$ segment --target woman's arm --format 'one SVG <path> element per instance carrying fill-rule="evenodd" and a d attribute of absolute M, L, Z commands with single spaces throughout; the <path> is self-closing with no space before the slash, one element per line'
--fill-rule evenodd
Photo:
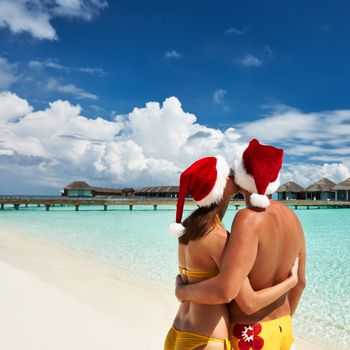
<path fill-rule="evenodd" d="M 266 288 L 258 291 L 254 291 L 252 287 L 248 278 L 245 279 L 242 285 L 239 293 L 235 300 L 240 309 L 246 314 L 249 315 L 254 313 L 270 304 L 285 294 L 291 289 L 297 285 L 298 281 L 298 265 L 299 259 L 297 258 L 292 268 L 290 277 L 289 277 L 284 281 L 272 287 Z"/>

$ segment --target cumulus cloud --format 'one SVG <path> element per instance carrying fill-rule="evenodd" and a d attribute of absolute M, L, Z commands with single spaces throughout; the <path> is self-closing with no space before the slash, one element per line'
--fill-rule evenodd
<path fill-rule="evenodd" d="M 20 98 L 16 95 L 12 93 L 7 91 L 0 92 L 0 123 L 12 122 L 17 120 L 17 119 L 26 115 L 32 111 L 32 107 L 28 103 L 27 101 Z"/>
<path fill-rule="evenodd" d="M 85 117 L 80 106 L 66 101 L 58 100 L 50 103 L 46 109 L 34 110 L 26 100 L 10 92 L 2 92 L 0 96 L 0 181 L 5 190 L 11 174 L 21 173 L 26 179 L 29 188 L 52 188 L 57 190 L 70 181 L 83 178 L 92 184 L 108 186 L 130 186 L 137 187 L 145 185 L 177 184 L 179 173 L 197 158 L 210 155 L 221 154 L 230 162 L 234 155 L 240 153 L 252 136 L 257 137 L 264 142 L 283 146 L 289 158 L 284 166 L 282 173 L 282 181 L 292 180 L 306 186 L 322 177 L 327 177 L 336 182 L 341 181 L 350 176 L 349 145 L 343 136 L 340 144 L 338 135 L 345 134 L 342 130 L 350 118 L 350 111 L 339 111 L 305 114 L 295 109 L 281 107 L 269 117 L 233 128 L 222 130 L 208 127 L 199 123 L 195 115 L 184 111 L 179 100 L 175 97 L 168 98 L 161 104 L 157 102 L 150 102 L 141 108 L 134 108 L 129 114 L 116 116 L 110 121 L 100 118 L 93 119 Z M 306 160 L 313 156 L 322 155 L 323 148 L 334 151 L 329 157 L 341 153 L 344 161 L 327 161 L 314 163 Z M 314 143 L 310 142 L 311 136 L 322 130 L 321 119 L 329 120 L 327 125 L 323 124 L 327 131 L 320 132 L 320 138 L 314 138 Z M 291 115 L 288 123 L 274 124 L 276 120 Z M 325 118 L 327 113 L 334 118 Z M 265 127 L 271 132 L 266 134 Z M 311 121 L 305 122 L 311 115 Z M 300 123 L 299 128 L 294 125 Z M 6 174 L 6 179 L 1 177 Z"/>
<path fill-rule="evenodd" d="M 50 21 L 55 17 L 72 17 L 81 18 L 85 20 L 91 20 L 102 10 L 108 6 L 107 1 L 103 0 L 15 0 L 0 0 L 0 27 L 7 28 L 15 34 L 23 32 L 30 33 L 34 38 L 41 39 L 56 40 L 58 37 L 56 31 Z"/>
<path fill-rule="evenodd" d="M 47 84 L 46 87 L 48 90 L 66 94 L 72 95 L 77 99 L 88 99 L 97 100 L 98 96 L 94 94 L 87 92 L 84 90 L 78 87 L 73 84 L 62 84 L 56 80 L 54 79 L 50 79 Z"/>
<path fill-rule="evenodd" d="M 0 107 L 5 99 L 22 108 L 0 119 L 0 169 L 6 172 L 22 172 L 33 185 L 59 188 L 74 179 L 85 178 L 92 183 L 120 186 L 128 185 L 137 186 L 152 184 L 177 184 L 179 172 L 197 158 L 218 153 L 225 155 L 229 161 L 238 146 L 239 135 L 231 127 L 224 131 L 207 127 L 198 123 L 195 115 L 183 111 L 180 101 L 174 97 L 166 99 L 162 105 L 152 101 L 142 108 L 136 108 L 127 115 L 116 116 L 112 122 L 99 118 L 93 120 L 83 116 L 80 106 L 59 100 L 52 103 L 44 110 L 33 111 L 27 101 L 7 91 L 0 101 Z"/>
<path fill-rule="evenodd" d="M 180 53 L 174 50 L 170 50 L 172 51 L 166 51 L 164 57 L 164 58 L 169 59 L 179 59 L 183 57 L 184 56 Z"/>
<path fill-rule="evenodd" d="M 17 67 L 17 65 L 9 62 L 6 58 L 0 56 L 0 89 L 5 89 L 9 88 L 12 84 L 18 80 L 19 78 L 16 71 Z"/>

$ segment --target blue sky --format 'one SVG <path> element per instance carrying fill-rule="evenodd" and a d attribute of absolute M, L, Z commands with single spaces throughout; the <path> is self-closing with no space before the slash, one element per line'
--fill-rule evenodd
<path fill-rule="evenodd" d="M 116 186 L 171 182 L 175 183 L 178 171 L 198 156 L 220 151 L 230 160 L 230 144 L 234 150 L 252 137 L 286 148 L 284 180 L 294 179 L 305 185 L 325 175 L 337 182 L 349 176 L 350 93 L 348 88 L 350 47 L 348 39 L 350 27 L 347 17 L 350 7 L 347 1 L 309 1 L 179 1 L 175 2 L 157 1 L 53 0 L 0 0 L 0 88 L 3 106 L 23 105 L 23 109 L 2 117 L 7 135 L 0 135 L 0 156 L 4 157 L 2 164 L 2 185 L 0 192 L 54 192 L 65 180 L 81 178 L 94 182 Z M 54 119 L 51 104 L 59 100 L 66 101 L 65 108 L 81 107 L 78 113 L 72 112 L 68 126 L 84 119 L 78 131 L 67 126 L 63 133 L 66 138 L 80 140 L 70 146 L 73 152 L 84 160 L 84 166 L 57 151 L 63 134 L 54 135 L 57 121 L 48 124 L 53 141 L 49 144 L 34 126 L 35 121 L 29 122 L 31 113 L 38 115 L 45 113 Z M 161 144 L 171 142 L 179 115 L 186 120 L 186 112 L 195 115 L 197 119 L 184 125 L 187 138 L 168 154 L 154 151 L 149 145 L 148 133 L 154 136 L 165 123 L 169 124 Z M 91 147 L 98 147 L 87 129 L 99 127 L 98 118 L 111 122 L 104 127 L 116 128 L 117 134 L 107 136 L 102 132 L 99 141 L 104 144 L 104 154 L 99 149 L 92 157 Z M 138 166 L 129 165 L 116 149 L 126 142 L 132 142 L 141 149 L 135 159 L 143 159 Z M 209 136 L 208 146 L 200 142 L 202 153 L 185 143 L 195 135 Z M 106 164 L 109 153 L 124 166 L 127 172 L 114 169 Z M 25 172 L 28 178 L 18 190 L 18 181 L 11 181 L 12 173 Z M 158 124 L 155 110 L 144 106 L 150 101 L 158 102 L 163 120 Z M 21 147 L 10 143 L 15 137 L 27 139 L 26 146 Z M 26 133 L 14 122 L 33 127 L 32 134 Z M 155 171 L 161 161 L 167 175 L 162 177 Z M 173 95 L 182 106 L 172 99 L 166 109 L 162 102 Z M 40 168 L 40 182 L 33 174 L 35 167 Z M 131 113 L 136 107 L 140 108 L 141 119 Z M 70 170 L 58 175 L 57 167 Z M 139 124 L 133 124 L 133 119 L 139 120 Z"/>

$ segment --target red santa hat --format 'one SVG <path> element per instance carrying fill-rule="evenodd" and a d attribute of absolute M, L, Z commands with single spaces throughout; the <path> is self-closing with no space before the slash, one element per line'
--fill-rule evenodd
<path fill-rule="evenodd" d="M 187 193 L 194 199 L 199 206 L 209 206 L 214 203 L 218 203 L 222 199 L 227 177 L 230 171 L 229 167 L 226 161 L 222 156 L 219 155 L 214 157 L 208 157 L 197 160 L 181 174 L 180 179 L 176 215 L 176 222 L 171 224 L 169 228 L 171 234 L 180 237 L 184 234 L 185 230 L 184 226 L 181 224 L 185 199 Z"/>
<path fill-rule="evenodd" d="M 252 206 L 257 207 L 265 208 L 269 206 L 270 202 L 267 195 L 274 193 L 280 185 L 280 174 L 279 174 L 282 164 L 283 150 L 275 147 L 260 144 L 258 140 L 252 139 L 245 150 L 241 158 L 234 161 L 235 181 L 238 186 L 252 193 L 250 200 Z"/>

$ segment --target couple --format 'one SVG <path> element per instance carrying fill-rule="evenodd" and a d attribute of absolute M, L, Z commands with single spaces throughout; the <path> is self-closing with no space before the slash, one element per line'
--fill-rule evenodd
<path fill-rule="evenodd" d="M 284 350 L 295 349 L 291 317 L 296 309 L 305 285 L 305 262 L 306 258 L 304 234 L 298 219 L 289 208 L 268 198 L 279 187 L 279 172 L 282 165 L 283 150 L 270 146 L 262 145 L 254 138 L 231 170 L 222 156 L 203 158 L 195 162 L 181 174 L 175 223 L 169 229 L 179 237 L 178 257 L 180 274 L 177 279 L 176 288 L 176 297 L 182 301 L 172 326 L 165 341 L 164 350 L 217 350 L 221 349 L 254 350 Z M 230 199 L 239 191 L 244 195 L 247 208 L 239 211 L 233 221 L 230 234 L 222 225 L 221 220 L 225 213 Z M 181 225 L 183 209 L 186 193 L 190 194 L 199 206 Z"/>

